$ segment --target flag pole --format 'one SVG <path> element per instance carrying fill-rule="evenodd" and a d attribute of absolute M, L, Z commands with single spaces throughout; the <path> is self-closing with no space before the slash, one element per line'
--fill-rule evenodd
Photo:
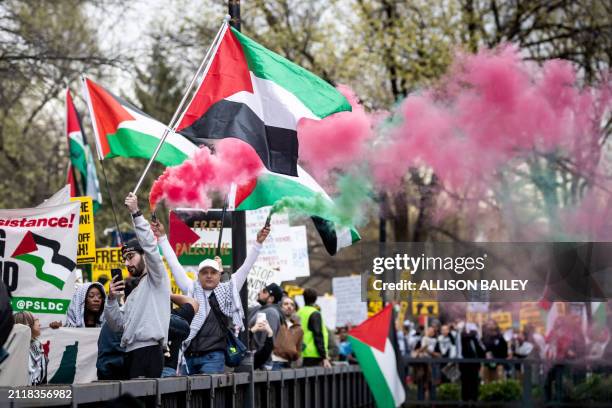
<path fill-rule="evenodd" d="M 170 132 L 174 133 L 180 121 L 177 120 L 190 93 L 198 78 L 204 69 L 204 76 L 209 69 L 218 48 L 219 43 L 229 24 L 230 16 L 224 16 L 224 20 L 222 24 L 201 63 L 198 69 L 192 78 L 179 104 L 163 134 L 156 148 L 148 162 L 133 191 L 134 194 L 136 194 L 141 185 L 153 162 L 157 156 L 162 146 Z"/>
<path fill-rule="evenodd" d="M 105 184 L 109 198 L 113 215 L 118 236 L 118 243 L 120 247 L 125 242 L 121 233 L 116 212 L 109 185 L 108 179 L 106 175 L 105 168 L 103 162 L 103 160 L 99 160 L 102 169 L 102 173 L 105 181 Z"/>

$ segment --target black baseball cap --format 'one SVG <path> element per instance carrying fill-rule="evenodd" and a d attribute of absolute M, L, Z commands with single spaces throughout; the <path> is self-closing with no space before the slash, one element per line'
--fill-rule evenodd
<path fill-rule="evenodd" d="M 131 240 L 124 244 L 121 249 L 123 257 L 126 253 L 134 251 L 138 252 L 143 255 L 144 251 L 139 242 L 137 239 L 131 239 Z"/>
<path fill-rule="evenodd" d="M 271 283 L 264 288 L 270 295 L 274 296 L 275 300 L 275 303 L 279 303 L 281 300 L 283 296 L 283 292 L 281 288 L 278 284 L 274 283 Z"/>

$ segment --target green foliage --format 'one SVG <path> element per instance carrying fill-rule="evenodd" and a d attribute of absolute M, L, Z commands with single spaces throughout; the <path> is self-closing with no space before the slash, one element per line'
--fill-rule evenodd
<path fill-rule="evenodd" d="M 582 383 L 569 390 L 569 400 L 575 402 L 607 402 L 612 401 L 612 376 L 593 374 Z"/>
<path fill-rule="evenodd" d="M 436 399 L 443 401 L 457 401 L 461 400 L 461 387 L 459 383 L 445 383 L 438 386 L 436 390 Z"/>
<path fill-rule="evenodd" d="M 522 395 L 522 390 L 521 386 L 517 380 L 506 380 L 502 381 L 496 381 L 486 384 L 481 385 L 479 391 L 479 400 L 492 402 L 497 401 L 511 402 L 512 401 L 519 401 Z"/>

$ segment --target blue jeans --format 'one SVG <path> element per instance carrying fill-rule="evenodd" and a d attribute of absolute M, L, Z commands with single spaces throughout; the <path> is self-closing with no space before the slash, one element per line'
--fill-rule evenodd
<path fill-rule="evenodd" d="M 282 369 L 289 368 L 290 368 L 290 364 L 288 362 L 276 361 L 272 361 L 271 370 L 272 371 L 278 371 Z"/>
<path fill-rule="evenodd" d="M 187 367 L 190 375 L 193 374 L 220 374 L 224 372 L 225 362 L 225 356 L 223 351 L 212 351 L 201 356 L 193 357 L 186 357 Z"/>
<path fill-rule="evenodd" d="M 163 378 L 176 376 L 178 375 L 176 369 L 174 369 L 170 367 L 163 367 L 162 373 L 161 376 Z"/>

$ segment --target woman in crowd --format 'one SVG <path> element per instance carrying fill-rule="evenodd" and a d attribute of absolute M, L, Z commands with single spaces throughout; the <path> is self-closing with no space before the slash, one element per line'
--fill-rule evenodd
<path fill-rule="evenodd" d="M 76 289 L 67 312 L 67 317 L 64 326 L 69 327 L 101 327 L 103 322 L 103 317 L 104 305 L 106 298 L 105 290 L 102 284 L 98 282 L 87 282 Z M 50 324 L 51 328 L 56 329 L 62 326 L 62 322 L 56 321 Z"/>
<path fill-rule="evenodd" d="M 41 332 L 39 319 L 35 318 L 33 314 L 29 312 L 17 312 L 14 316 L 15 323 L 22 324 L 30 327 L 31 331 L 31 336 L 29 360 L 29 375 L 31 385 L 43 384 L 47 382 L 47 371 L 48 359 L 44 352 L 42 343 L 39 339 Z"/>

